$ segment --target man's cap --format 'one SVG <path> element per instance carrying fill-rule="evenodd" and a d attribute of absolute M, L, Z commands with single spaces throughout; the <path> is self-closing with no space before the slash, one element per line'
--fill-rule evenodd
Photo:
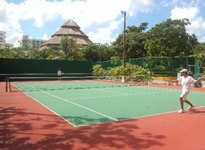
<path fill-rule="evenodd" d="M 181 73 L 184 72 L 188 72 L 188 70 L 187 69 L 183 69 L 179 72 Z"/>

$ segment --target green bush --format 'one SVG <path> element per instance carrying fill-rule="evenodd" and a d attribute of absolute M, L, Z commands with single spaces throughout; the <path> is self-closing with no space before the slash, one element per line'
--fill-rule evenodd
<path fill-rule="evenodd" d="M 92 74 L 93 72 L 93 75 L 99 76 L 103 76 L 107 74 L 107 71 L 104 69 L 103 69 L 101 65 L 94 65 L 92 69 L 93 70 Z"/>
<path fill-rule="evenodd" d="M 150 70 L 143 68 L 140 66 L 135 65 L 127 63 L 126 64 L 125 68 L 122 64 L 122 66 L 114 67 L 113 68 L 109 67 L 108 69 L 103 69 L 101 65 L 94 65 L 93 68 L 93 75 L 100 76 L 112 76 L 117 77 L 121 76 L 132 77 L 132 80 L 137 81 L 139 80 L 144 81 L 146 80 L 151 81 L 152 72 Z"/>

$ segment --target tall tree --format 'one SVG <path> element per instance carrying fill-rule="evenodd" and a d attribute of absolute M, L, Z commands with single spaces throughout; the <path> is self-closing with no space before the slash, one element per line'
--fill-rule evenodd
<path fill-rule="evenodd" d="M 146 56 L 146 50 L 145 52 L 144 47 L 146 39 L 146 32 L 145 30 L 147 29 L 148 23 L 144 22 L 139 26 L 128 26 L 126 30 L 126 57 L 129 58 L 133 58 L 142 57 Z M 122 59 L 123 45 L 123 34 L 119 34 L 116 40 L 116 41 L 113 42 L 111 46 L 115 51 L 119 57 L 120 56 Z"/>
<path fill-rule="evenodd" d="M 65 59 L 74 60 L 85 60 L 85 56 L 84 58 L 85 55 L 82 50 L 82 47 L 79 45 L 78 45 L 74 39 L 66 37 L 62 37 L 61 42 L 61 47 L 65 55 Z"/>
<path fill-rule="evenodd" d="M 13 48 L 14 56 L 15 59 L 24 58 L 26 58 L 26 54 L 25 50 L 24 52 L 22 48 L 18 47 L 17 48 Z"/>
<path fill-rule="evenodd" d="M 83 48 L 84 54 L 85 52 L 85 57 L 87 60 L 98 61 L 99 57 L 98 56 L 98 50 L 97 52 L 98 46 L 94 44 L 90 44 L 84 47 Z"/>
<path fill-rule="evenodd" d="M 71 53 L 72 45 L 73 42 L 70 38 L 70 43 L 68 37 L 64 37 L 64 35 L 61 40 L 61 47 L 65 55 L 65 57 L 67 60 L 70 53 Z"/>
<path fill-rule="evenodd" d="M 17 48 L 2 47 L 1 49 L 0 47 L 0 58 L 13 58 L 17 59 L 22 58 L 26 58 L 26 52 L 22 50 L 23 49 L 19 47 Z"/>
<path fill-rule="evenodd" d="M 194 50 L 194 57 L 197 58 L 198 63 L 201 69 L 204 70 L 205 73 L 205 42 L 202 43 L 200 43 L 194 48 L 193 52 Z"/>
<path fill-rule="evenodd" d="M 89 45 L 88 45 L 84 47 L 85 57 L 87 60 L 91 60 L 95 62 L 98 61 L 103 61 L 110 60 L 115 54 L 114 50 L 107 44 L 91 44 Z"/>
<path fill-rule="evenodd" d="M 1 47 L 0 50 L 0 58 L 14 58 L 14 53 L 13 49 Z"/>
<path fill-rule="evenodd" d="M 193 50 L 194 46 L 198 44 L 197 39 L 195 35 L 189 35 L 186 31 L 186 26 L 190 24 L 189 20 L 188 19 L 184 19 L 178 20 L 167 19 L 167 20 L 159 24 L 152 28 L 151 29 L 148 33 L 147 40 L 145 44 L 145 48 L 147 51 L 148 56 L 155 56 L 159 57 L 168 56 L 172 57 L 175 56 L 188 56 L 193 53 L 192 48 Z"/>
<path fill-rule="evenodd" d="M 144 48 L 146 40 L 146 34 L 145 30 L 147 29 L 148 23 L 144 22 L 138 27 L 134 26 L 132 26 L 128 27 L 127 40 L 127 57 L 129 58 L 133 58 L 144 57 L 146 56 L 146 52 Z"/>

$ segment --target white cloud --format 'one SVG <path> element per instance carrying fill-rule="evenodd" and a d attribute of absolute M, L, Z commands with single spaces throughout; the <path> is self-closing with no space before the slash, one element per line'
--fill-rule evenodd
<path fill-rule="evenodd" d="M 91 38 L 89 39 L 96 42 L 94 43 L 105 43 L 110 44 L 110 42 L 115 40 L 116 38 L 117 37 L 113 37 L 112 34 L 112 30 L 116 29 L 121 23 L 121 21 L 113 21 L 109 23 L 108 22 L 107 27 L 102 27 L 95 29 L 92 31 L 87 33 L 87 35 Z M 96 32 L 93 32 L 94 31 Z"/>
<path fill-rule="evenodd" d="M 74 1 L 73 3 L 69 3 L 66 1 L 61 2 L 63 3 L 59 3 L 59 7 L 63 8 L 61 9 L 59 9 L 58 13 L 61 15 L 64 20 L 68 20 L 68 18 L 72 18 L 84 29 L 90 28 L 90 26 L 104 27 L 107 23 L 114 21 L 115 21 L 120 14 L 120 10 L 128 10 L 131 3 L 131 0 L 87 0 L 86 2 L 84 1 Z M 71 8 L 69 9 L 66 8 Z"/>
<path fill-rule="evenodd" d="M 6 31 L 6 41 L 8 41 L 15 45 L 18 45 L 18 41 L 17 39 L 21 36 L 23 31 L 22 32 L 21 26 L 19 22 L 19 17 L 17 12 L 16 14 L 16 10 L 19 8 L 14 4 L 13 3 L 9 4 L 5 2 L 5 1 L 1 0 L 0 3 L 1 3 L 0 8 L 0 30 Z"/>
<path fill-rule="evenodd" d="M 191 21 L 191 25 L 187 27 L 188 32 L 192 34 L 194 34 L 192 33 L 196 34 L 197 37 L 201 37 L 198 39 L 200 42 L 205 42 L 205 21 L 202 17 L 199 17 L 195 18 L 195 19 Z"/>
<path fill-rule="evenodd" d="M 45 25 L 45 23 L 50 22 L 61 19 L 66 22 L 69 19 L 73 19 L 76 23 L 80 25 L 81 30 L 85 32 L 93 42 L 102 43 L 109 43 L 113 41 L 119 33 L 112 34 L 116 31 L 122 31 L 123 17 L 120 12 L 122 10 L 127 12 L 127 17 L 134 19 L 138 12 L 147 13 L 153 11 L 156 7 L 155 0 L 63 0 L 59 1 L 55 0 L 25 0 L 20 3 L 21 4 L 9 3 L 4 0 L 0 0 L 0 30 L 6 31 L 6 40 L 8 43 L 12 43 L 16 45 L 19 38 L 23 35 L 24 31 L 22 27 L 22 22 L 30 21 L 34 22 L 28 28 L 31 30 L 38 30 L 42 29 Z M 188 18 L 192 24 L 187 28 L 190 33 L 194 33 L 200 37 L 204 37 L 201 35 L 204 34 L 205 36 L 204 25 L 204 18 L 200 14 L 202 10 L 198 9 L 199 4 L 203 4 L 203 0 L 190 0 L 190 4 L 185 1 L 175 0 L 169 1 L 165 0 L 156 6 L 160 7 L 169 6 L 171 5 L 176 7 L 171 10 L 171 18 L 175 19 L 184 18 Z M 43 31 L 44 35 L 40 35 L 43 39 L 47 39 L 49 34 L 48 31 Z M 61 26 L 55 28 L 59 29 Z"/>
<path fill-rule="evenodd" d="M 46 21 L 53 20 L 57 17 L 57 12 L 55 6 L 55 4 L 58 2 L 49 2 L 45 0 L 26 0 L 26 1 L 22 3 L 19 5 L 18 6 L 19 20 L 27 20 L 31 19 L 35 20 L 35 22 L 34 26 L 38 27 L 42 27 Z"/>
<path fill-rule="evenodd" d="M 79 0 L 66 0 L 58 1 L 54 0 L 53 2 L 45 0 L 26 0 L 18 4 L 12 3 L 8 3 L 4 0 L 0 0 L 1 1 L 0 10 L 1 17 L 0 30 L 6 31 L 7 35 L 6 41 L 17 44 L 15 43 L 23 33 L 22 27 L 20 23 L 22 21 L 27 21 L 31 20 L 35 23 L 29 27 L 33 28 L 34 27 L 39 28 L 43 27 L 46 22 L 60 18 L 66 21 L 71 18 L 81 26 L 82 31 L 86 30 L 89 38 L 95 42 L 106 43 L 111 41 L 117 35 L 112 35 L 113 31 L 119 28 L 119 24 L 123 22 L 120 12 L 122 10 L 127 11 L 127 14 L 131 17 L 137 13 L 138 11 L 143 12 L 148 12 L 153 9 L 154 5 L 154 0 Z M 47 32 L 42 36 L 47 39 Z"/>
<path fill-rule="evenodd" d="M 146 13 L 152 11 L 156 6 L 156 5 L 153 0 L 136 0 L 135 2 L 135 0 L 132 0 L 129 8 L 129 12 L 130 14 L 134 14 L 138 12 L 142 12 Z M 137 5 L 136 2 L 137 1 Z"/>
<path fill-rule="evenodd" d="M 189 18 L 187 19 L 191 20 L 195 19 L 199 12 L 198 8 L 196 7 L 191 7 L 187 8 L 185 7 L 179 8 L 181 7 L 175 7 L 175 8 L 171 10 L 171 18 L 174 19 L 178 19 Z"/>
<path fill-rule="evenodd" d="M 201 6 L 199 5 L 203 6 L 201 5 L 205 6 L 204 0 L 162 0 L 160 1 L 160 5 L 161 5 L 165 7 L 170 7 L 168 6 L 177 7 L 186 7 Z"/>
<path fill-rule="evenodd" d="M 175 8 L 171 10 L 171 18 L 174 19 L 181 19 L 185 18 L 189 19 L 189 20 L 191 24 L 192 25 L 187 26 L 187 32 L 191 34 L 195 34 L 198 38 L 199 41 L 203 41 L 205 33 L 205 18 L 204 18 L 200 15 L 200 11 L 199 7 L 195 6 L 193 7 L 175 7 Z"/>
<path fill-rule="evenodd" d="M 48 40 L 49 38 L 47 34 L 45 32 L 42 38 L 44 40 Z"/>
<path fill-rule="evenodd" d="M 205 36 L 204 36 L 198 41 L 201 42 L 205 42 Z"/>

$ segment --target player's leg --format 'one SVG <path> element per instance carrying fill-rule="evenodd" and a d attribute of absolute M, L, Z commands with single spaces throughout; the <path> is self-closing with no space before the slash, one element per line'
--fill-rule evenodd
<path fill-rule="evenodd" d="M 181 95 L 179 99 L 180 101 L 180 107 L 181 109 L 177 112 L 179 113 L 183 113 L 184 111 L 183 96 L 182 98 Z"/>
<path fill-rule="evenodd" d="M 191 102 L 187 100 L 187 95 L 188 97 L 189 92 L 186 92 L 184 97 L 183 102 L 188 103 L 186 104 L 191 105 L 186 109 L 189 110 L 190 110 L 194 108 L 195 107 Z"/>
<path fill-rule="evenodd" d="M 194 108 L 195 107 L 190 101 L 186 100 L 183 101 L 188 104 L 189 105 L 191 105 L 186 109 L 189 110 L 190 110 Z"/>
<path fill-rule="evenodd" d="M 187 100 L 183 100 L 184 102 L 191 106 L 194 106 L 191 102 Z"/>
<path fill-rule="evenodd" d="M 186 100 L 188 93 L 189 92 L 182 92 L 179 99 L 180 101 L 180 105 L 181 109 L 177 112 L 179 113 L 183 113 L 184 111 L 184 103 L 185 101 L 183 100 Z"/>

